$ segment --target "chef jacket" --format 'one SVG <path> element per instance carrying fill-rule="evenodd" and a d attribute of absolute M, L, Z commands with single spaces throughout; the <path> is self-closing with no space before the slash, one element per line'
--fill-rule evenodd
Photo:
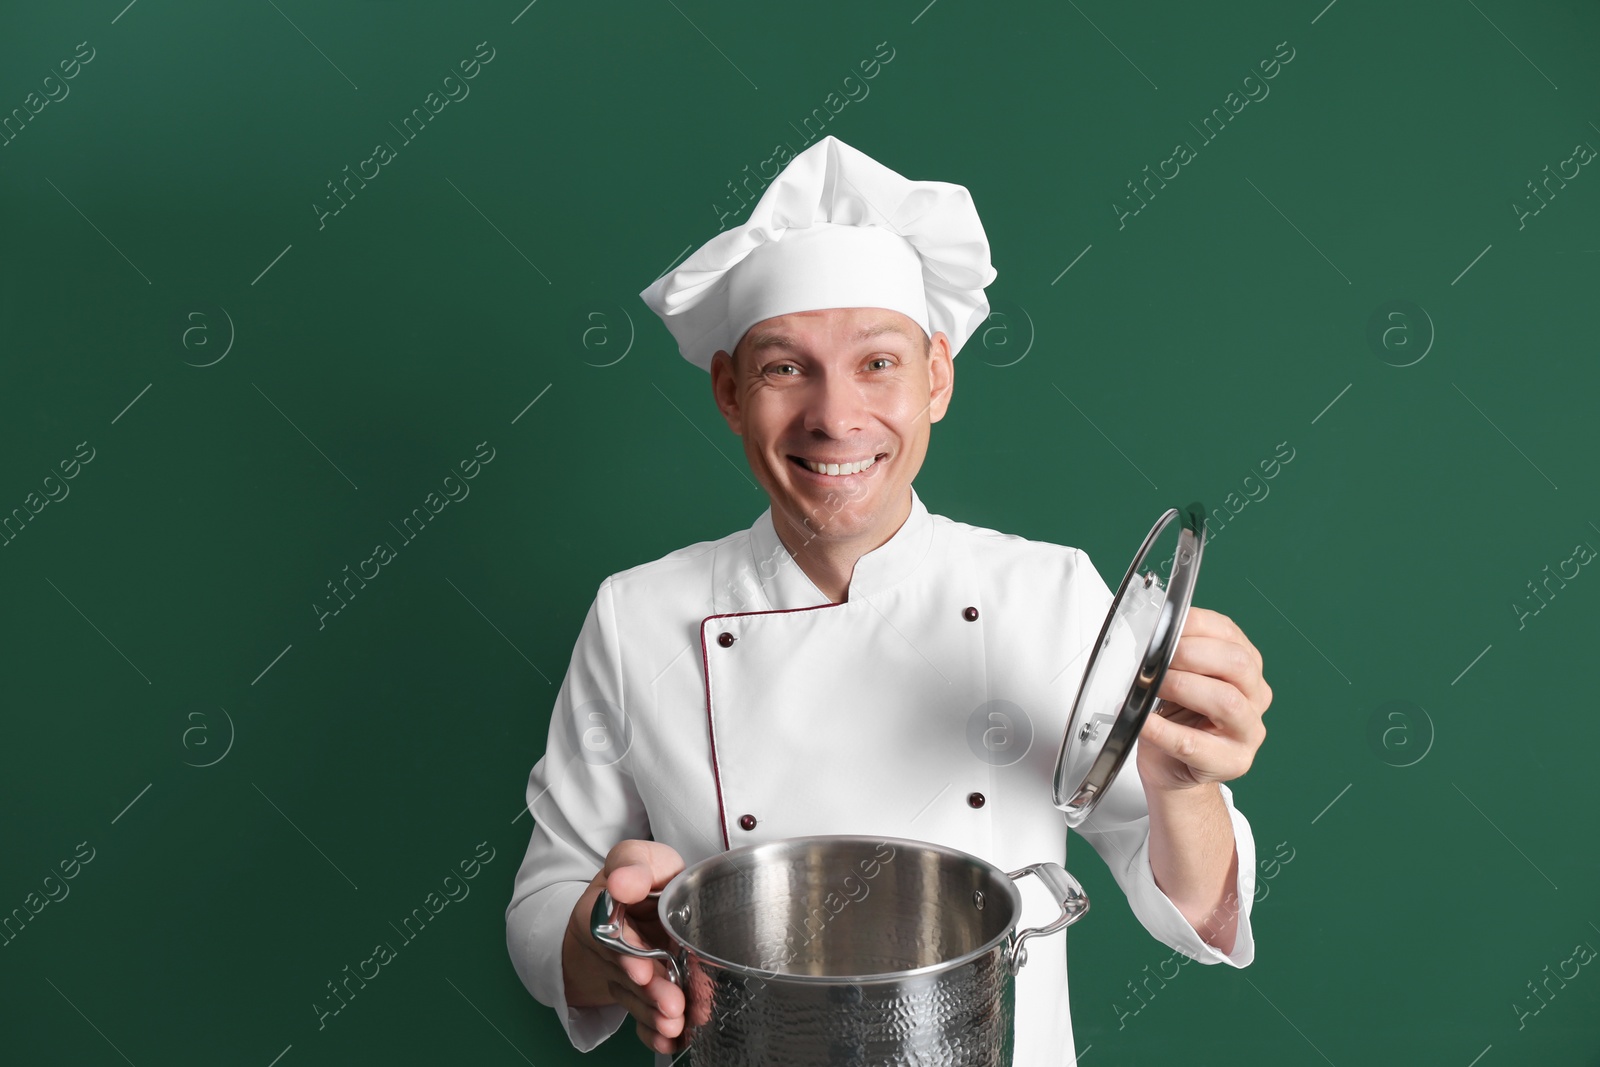
<path fill-rule="evenodd" d="M 571 913 L 613 845 L 627 838 L 648 838 L 672 846 L 689 865 L 732 847 L 801 835 L 847 833 L 926 840 L 970 852 L 1009 872 L 1046 859 L 1066 865 L 1067 827 L 1051 800 L 1054 765 L 1086 663 L 1114 597 L 1083 551 L 981 528 L 930 513 L 913 489 L 910 516 L 887 542 L 857 559 L 845 602 L 833 603 L 804 574 L 777 537 L 770 507 L 749 529 L 693 545 L 605 578 L 587 615 L 553 709 L 546 752 L 532 770 L 525 795 L 535 823 L 506 914 L 508 951 L 527 990 L 555 1011 L 574 1047 L 587 1052 L 615 1032 L 628 1016 L 622 1006 L 572 1008 L 565 1001 L 560 949 Z M 1160 942 L 1202 962 L 1247 966 L 1255 954 L 1250 921 L 1256 866 L 1252 829 L 1221 786 L 1237 849 L 1238 930 L 1231 954 L 1206 944 L 1154 881 L 1148 854 L 1149 819 L 1135 750 L 1079 833 L 1104 860 L 1142 925 Z M 1074 1063 L 1065 934 L 1034 938 L 1015 986 L 1015 1062 L 1030 1067 Z M 1023 927 L 1048 922 L 1061 910 L 1034 878 L 1023 878 Z"/>

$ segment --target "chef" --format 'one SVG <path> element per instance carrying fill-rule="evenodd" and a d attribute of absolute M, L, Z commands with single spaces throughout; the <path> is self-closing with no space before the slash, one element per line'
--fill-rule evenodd
<path fill-rule="evenodd" d="M 983 289 L 995 279 L 986 236 L 968 191 L 957 184 L 908 180 L 830 135 L 792 158 L 741 224 L 719 234 L 641 293 L 691 362 L 708 371 L 714 399 L 771 504 L 749 527 L 611 575 L 597 588 L 554 705 L 546 751 L 531 772 L 525 796 L 535 824 L 506 915 L 508 951 L 529 993 L 553 1009 L 576 1049 L 590 1051 L 631 1017 L 660 1065 L 686 1046 L 684 998 L 657 961 L 617 956 L 589 936 L 589 915 L 602 886 L 629 906 L 626 940 L 668 947 L 647 897 L 689 864 L 734 847 L 808 834 L 847 833 L 901 837 L 955 846 L 1010 871 L 1047 859 L 1067 865 L 1067 826 L 1050 799 L 1055 759 L 1091 648 L 1114 598 L 1084 551 L 995 531 L 931 513 L 914 488 L 932 430 L 952 404 L 954 356 L 990 313 Z M 1197 961 L 1244 967 L 1253 959 L 1254 838 L 1225 783 L 1247 771 L 1264 736 L 1262 717 L 1271 699 L 1258 650 L 1228 616 L 1193 606 L 1160 691 L 1166 714 L 1150 715 L 1128 761 L 1078 834 L 1102 857 L 1139 921 L 1157 940 Z M 1074 1063 L 1065 938 L 1038 939 L 1016 980 L 1015 1057 L 1025 1067 Z M 1027 924 L 1059 910 L 1025 890 Z"/>

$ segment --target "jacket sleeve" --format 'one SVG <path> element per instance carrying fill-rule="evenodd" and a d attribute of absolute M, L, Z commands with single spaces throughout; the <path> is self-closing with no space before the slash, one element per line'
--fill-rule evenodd
<path fill-rule="evenodd" d="M 1237 933 L 1232 953 L 1224 953 L 1204 941 L 1170 899 L 1156 884 L 1149 858 L 1149 814 L 1143 787 L 1137 771 L 1138 740 L 1134 742 L 1120 771 L 1088 819 L 1076 830 L 1105 861 L 1139 921 L 1157 940 L 1205 964 L 1224 962 L 1236 967 L 1246 967 L 1254 958 L 1254 943 L 1250 918 L 1256 884 L 1256 849 L 1250 824 L 1234 805 L 1232 792 L 1226 784 L 1218 784 L 1232 825 L 1238 863 L 1232 901 L 1223 905 L 1237 909 Z M 1090 604 L 1102 620 L 1109 609 L 1113 595 L 1085 555 L 1080 552 L 1085 604 Z M 1085 631 L 1097 635 L 1098 623 Z"/>
<path fill-rule="evenodd" d="M 529 775 L 525 800 L 534 820 L 530 844 L 516 876 L 506 916 L 507 949 L 521 981 L 536 1000 L 553 1008 L 574 1047 L 587 1053 L 618 1030 L 628 1014 L 620 1005 L 573 1008 L 565 1001 L 561 946 L 574 907 L 600 869 L 610 848 L 623 839 L 649 837 L 648 821 L 634 782 L 629 756 L 632 735 L 621 685 L 621 660 L 610 578 L 606 578 L 588 612 L 552 710 L 546 750 Z"/>

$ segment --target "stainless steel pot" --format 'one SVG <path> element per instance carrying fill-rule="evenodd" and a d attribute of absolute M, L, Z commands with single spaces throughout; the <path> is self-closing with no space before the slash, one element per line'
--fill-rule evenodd
<path fill-rule="evenodd" d="M 621 940 L 624 907 L 602 891 L 590 921 L 597 942 L 632 956 L 660 960 L 685 995 L 692 1067 L 803 1067 L 931 1065 L 1002 1067 L 1011 1064 L 1015 975 L 1026 962 L 1026 941 L 1063 930 L 1085 914 L 1089 903 L 1079 883 L 1056 863 L 1046 861 L 1009 873 L 968 853 L 923 841 L 825 834 L 742 847 L 702 860 L 679 873 L 658 894 L 658 913 L 673 949 L 642 948 Z M 1061 914 L 1046 926 L 1017 930 L 1022 904 L 1016 881 L 1029 873 L 1041 879 L 1061 905 Z"/>

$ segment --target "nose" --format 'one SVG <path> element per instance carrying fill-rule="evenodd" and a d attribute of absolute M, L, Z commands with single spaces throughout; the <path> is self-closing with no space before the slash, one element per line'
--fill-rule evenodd
<path fill-rule="evenodd" d="M 804 427 L 808 432 L 841 440 L 864 429 L 868 420 L 864 398 L 860 389 L 848 376 L 835 373 L 823 373 L 816 378 L 808 393 L 803 422 Z"/>

